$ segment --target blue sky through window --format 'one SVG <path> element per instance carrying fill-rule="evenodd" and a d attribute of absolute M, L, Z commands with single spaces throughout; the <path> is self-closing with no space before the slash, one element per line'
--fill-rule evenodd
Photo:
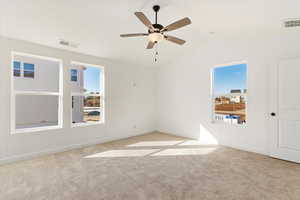
<path fill-rule="evenodd" d="M 238 65 L 233 65 L 222 67 L 218 67 L 214 69 L 214 76 L 213 91 L 215 95 L 224 94 L 229 94 L 231 90 L 236 89 L 248 89 L 246 88 L 247 76 L 247 64 L 236 64 Z"/>
<path fill-rule="evenodd" d="M 101 73 L 102 73 L 101 69 L 94 67 L 87 67 L 87 68 L 84 72 L 84 87 L 87 91 L 88 92 L 99 92 L 101 87 L 100 82 Z"/>

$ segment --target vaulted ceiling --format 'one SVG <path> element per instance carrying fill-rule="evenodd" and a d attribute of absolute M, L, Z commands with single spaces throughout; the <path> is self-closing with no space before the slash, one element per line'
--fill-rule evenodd
<path fill-rule="evenodd" d="M 274 33 L 282 30 L 282 19 L 300 17 L 299 8 L 300 4 L 299 0 L 183 0 L 69 0 L 1 0 L 1 25 L 0 30 L 2 35 L 54 47 L 63 48 L 59 43 L 59 39 L 64 39 L 79 44 L 78 48 L 70 50 L 98 56 L 105 58 L 147 65 L 153 65 L 154 50 L 145 49 L 147 42 L 146 38 L 120 38 L 119 33 L 125 33 L 146 32 L 146 28 L 134 15 L 135 10 L 145 12 L 149 19 L 154 20 L 153 5 L 158 3 L 162 7 L 158 17 L 159 23 L 166 25 L 184 17 L 189 17 L 192 21 L 192 25 L 175 31 L 170 34 L 184 39 L 188 42 L 183 47 L 165 41 L 157 46 L 160 54 L 158 64 L 163 65 L 172 61 L 181 55 L 189 52 L 198 47 L 207 43 L 215 38 L 235 37 Z"/>

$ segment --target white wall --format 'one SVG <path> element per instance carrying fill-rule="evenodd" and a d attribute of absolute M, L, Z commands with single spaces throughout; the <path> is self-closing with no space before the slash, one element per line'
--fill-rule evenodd
<path fill-rule="evenodd" d="M 8 39 L 0 37 L 0 96 L 1 100 L 0 109 L 0 162 L 10 160 L 27 157 L 42 152 L 58 151 L 79 145 L 91 143 L 98 143 L 140 134 L 156 130 L 155 117 L 155 79 L 156 69 L 152 67 L 133 65 L 122 63 L 114 62 L 99 58 L 47 47 L 26 42 Z M 64 77 L 63 116 L 64 120 L 63 125 L 64 129 L 53 130 L 31 133 L 16 134 L 10 135 L 10 106 L 11 84 L 11 51 L 21 52 L 38 55 L 63 59 L 64 67 L 63 71 Z M 71 99 L 70 72 L 71 60 L 75 61 L 105 66 L 106 80 L 106 123 L 102 125 L 96 125 L 85 127 L 71 128 Z"/>
<path fill-rule="evenodd" d="M 251 151 L 268 154 L 268 133 L 269 105 L 271 100 L 269 96 L 269 72 L 281 59 L 293 57 L 300 57 L 300 46 L 297 32 L 286 32 L 270 35 L 250 35 L 246 37 L 224 38 L 216 36 L 203 43 L 191 43 L 182 51 L 186 53 L 168 65 L 162 66 L 158 70 L 154 67 L 137 66 L 124 63 L 112 62 L 99 58 L 46 47 L 25 42 L 0 38 L 0 92 L 1 103 L 0 108 L 0 159 L 4 160 L 16 158 L 41 152 L 60 150 L 74 145 L 101 142 L 126 137 L 156 130 L 188 137 L 197 138 L 209 133 L 222 144 Z M 12 50 L 51 57 L 62 58 L 64 62 L 64 128 L 59 130 L 10 135 L 10 67 L 10 50 Z M 238 61 L 248 61 L 248 92 L 247 123 L 246 127 L 215 124 L 211 124 L 211 70 L 213 66 Z M 71 92 L 69 67 L 71 60 L 87 63 L 92 63 L 106 66 L 106 124 L 87 127 L 71 128 Z M 132 127 L 136 125 L 136 130 Z"/>
<path fill-rule="evenodd" d="M 158 74 L 158 124 L 158 130 L 164 132 L 171 133 L 187 137 L 198 138 L 204 136 L 209 133 L 221 144 L 251 151 L 268 154 L 268 132 L 269 106 L 271 99 L 269 99 L 269 72 L 278 62 L 278 60 L 290 57 L 300 57 L 299 38 L 296 31 L 287 31 L 285 32 L 262 35 L 254 35 L 246 37 L 224 38 L 216 34 L 208 41 L 202 43 L 190 44 L 187 53 L 175 61 L 166 66 L 160 67 Z M 248 91 L 247 122 L 246 127 L 211 123 L 212 110 L 211 91 L 211 69 L 216 65 L 229 63 L 238 61 L 248 61 Z"/>

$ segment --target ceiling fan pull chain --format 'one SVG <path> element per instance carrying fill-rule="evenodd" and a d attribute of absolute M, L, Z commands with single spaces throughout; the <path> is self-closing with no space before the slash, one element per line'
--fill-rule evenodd
<path fill-rule="evenodd" d="M 159 61 L 158 60 L 158 57 L 159 53 L 158 55 L 157 44 L 155 47 L 155 62 Z"/>

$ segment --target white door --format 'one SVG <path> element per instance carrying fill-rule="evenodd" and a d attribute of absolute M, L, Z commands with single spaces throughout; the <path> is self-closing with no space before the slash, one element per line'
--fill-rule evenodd
<path fill-rule="evenodd" d="M 270 103 L 271 107 L 270 114 L 270 152 L 271 156 L 277 158 L 296 162 L 300 162 L 300 57 L 295 59 L 289 59 L 281 60 L 275 68 L 273 67 L 270 71 L 271 92 L 270 97 Z"/>

